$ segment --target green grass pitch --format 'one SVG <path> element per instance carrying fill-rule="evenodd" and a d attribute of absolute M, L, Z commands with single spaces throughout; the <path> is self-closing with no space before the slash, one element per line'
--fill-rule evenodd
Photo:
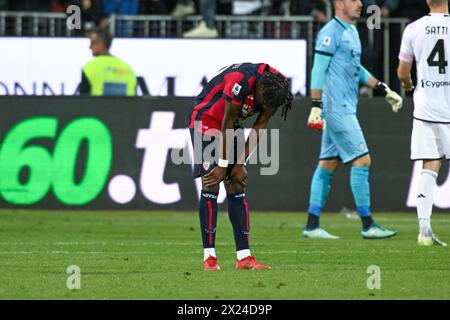
<path fill-rule="evenodd" d="M 305 213 L 269 213 L 253 212 L 251 216 L 251 250 L 260 262 L 270 264 L 272 271 L 238 271 L 234 269 L 235 253 L 231 227 L 226 214 L 220 212 L 218 220 L 217 252 L 222 271 L 205 273 L 202 269 L 202 251 L 197 213 L 192 212 L 78 211 L 0 210 L 0 299 L 450 299 L 450 247 L 420 247 L 416 246 L 417 222 L 414 214 L 375 214 L 376 222 L 400 231 L 396 238 L 382 240 L 362 240 L 360 234 L 360 221 L 346 218 L 343 214 L 323 214 L 322 223 L 330 232 L 340 235 L 341 239 L 336 241 L 303 239 L 300 235 L 306 217 Z M 450 215 L 434 214 L 432 223 L 435 232 L 446 242 L 450 242 Z M 81 273 L 81 290 L 69 290 L 65 284 L 70 275 L 65 272 L 70 264 L 79 266 Z M 378 265 L 381 271 L 381 289 L 367 289 L 368 271 L 369 265 Z"/>

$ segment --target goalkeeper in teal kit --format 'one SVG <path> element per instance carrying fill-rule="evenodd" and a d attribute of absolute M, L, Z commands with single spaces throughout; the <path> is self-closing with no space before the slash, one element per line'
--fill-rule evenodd
<path fill-rule="evenodd" d="M 351 165 L 350 183 L 356 206 L 357 211 L 362 221 L 362 238 L 379 239 L 391 237 L 396 235 L 396 231 L 386 229 L 375 223 L 371 215 L 370 202 L 369 168 L 371 160 L 364 136 L 356 116 L 357 108 L 359 87 L 360 83 L 373 89 L 386 97 L 387 102 L 391 105 L 395 113 L 402 107 L 402 98 L 385 84 L 379 81 L 368 72 L 360 63 L 361 45 L 358 32 L 352 22 L 360 17 L 362 4 L 360 0 L 334 0 L 336 16 L 321 29 L 316 39 L 314 61 L 311 77 L 311 91 L 312 107 L 307 124 L 311 128 L 321 130 L 322 134 L 321 147 L 318 165 L 312 178 L 309 203 L 307 224 L 303 231 L 303 235 L 308 238 L 335 239 L 340 237 L 332 235 L 319 226 L 319 218 L 329 193 L 334 174 L 340 162 Z"/>

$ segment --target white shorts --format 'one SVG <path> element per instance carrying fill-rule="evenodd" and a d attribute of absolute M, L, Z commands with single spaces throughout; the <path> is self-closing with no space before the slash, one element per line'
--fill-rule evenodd
<path fill-rule="evenodd" d="M 414 118 L 411 142 L 411 160 L 434 160 L 443 158 L 450 159 L 450 124 L 437 123 L 427 122 L 415 119 Z"/>

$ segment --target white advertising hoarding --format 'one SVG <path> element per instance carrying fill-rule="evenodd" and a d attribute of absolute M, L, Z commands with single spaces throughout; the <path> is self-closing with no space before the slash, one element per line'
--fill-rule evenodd
<path fill-rule="evenodd" d="M 164 97 L 168 92 L 168 78 L 172 79 L 174 94 L 178 96 L 192 96 L 197 94 L 202 86 L 202 80 L 211 76 L 224 66 L 241 62 L 268 63 L 282 72 L 292 80 L 292 93 L 306 95 L 306 40 L 260 40 L 202 39 L 114 39 L 110 53 L 123 59 L 131 65 L 138 76 L 143 78 L 151 95 Z M 0 38 L 0 95 L 74 95 L 80 82 L 82 66 L 92 59 L 88 38 Z"/>

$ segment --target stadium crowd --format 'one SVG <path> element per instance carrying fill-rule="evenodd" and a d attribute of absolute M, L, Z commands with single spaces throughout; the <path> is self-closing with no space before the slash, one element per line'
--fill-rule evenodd
<path fill-rule="evenodd" d="M 215 21 L 215 15 L 304 16 L 313 15 L 316 22 L 314 28 L 315 32 L 333 17 L 332 0 L 163 0 L 42 0 L 38 1 L 30 0 L 0 0 L 0 10 L 15 11 L 48 12 L 66 12 L 68 6 L 77 5 L 81 8 L 82 20 L 82 30 L 76 31 L 75 35 L 84 36 L 90 30 L 96 27 L 105 28 L 109 26 L 109 16 L 114 15 L 169 15 L 176 19 L 181 19 L 189 15 L 200 14 L 203 20 L 198 24 L 189 23 L 183 26 L 183 37 L 200 38 L 215 38 L 220 37 L 219 29 Z M 428 13 L 426 2 L 422 0 L 362 0 L 363 5 L 362 18 L 372 15 L 366 9 L 372 5 L 380 6 L 382 17 L 403 17 L 413 21 Z M 372 40 L 373 44 L 369 46 L 363 45 L 362 60 L 371 72 L 378 77 L 383 77 L 381 69 L 375 66 L 383 65 L 383 37 L 382 33 L 376 33 Z M 240 38 L 244 37 L 257 38 L 261 37 L 274 38 L 273 27 L 263 31 L 257 29 L 257 25 L 249 25 L 249 33 L 243 33 L 241 26 L 237 22 L 232 28 L 231 37 Z M 128 36 L 140 36 L 139 32 L 132 33 L 133 26 L 124 22 L 117 22 L 115 35 L 119 37 Z M 305 37 L 304 29 L 293 34 L 294 28 L 289 24 L 280 24 L 281 38 L 301 37 Z M 367 32 L 361 32 L 361 42 L 367 45 L 369 41 Z M 390 38 L 390 47 L 398 48 L 400 39 Z M 14 34 L 15 28 L 7 28 L 5 35 Z M 390 31 L 395 33 L 401 25 L 392 25 Z M 394 88 L 399 90 L 399 83 L 393 83 Z M 155 36 L 154 31 L 150 31 L 150 36 Z M 396 58 L 392 49 L 392 60 Z M 391 74 L 391 78 L 395 78 L 395 74 Z"/>
<path fill-rule="evenodd" d="M 128 15 L 143 14 L 154 14 L 158 15 L 173 14 L 179 0 L 58 0 L 0 0 L 0 10 L 19 11 L 64 12 L 68 6 L 73 4 L 78 5 L 85 11 L 94 16 L 99 22 L 102 18 L 106 18 L 112 14 L 124 14 Z M 242 12 L 243 8 L 253 8 L 248 14 L 277 15 L 315 15 L 319 21 L 326 22 L 327 7 L 331 9 L 331 0 L 217 0 L 217 14 L 233 14 L 233 12 Z M 422 16 L 428 12 L 425 1 L 419 0 L 362 0 L 364 8 L 374 4 L 380 6 L 382 16 L 401 17 L 407 17 L 411 19 L 416 19 Z M 195 6 L 198 10 L 201 0 L 193 0 Z M 194 13 L 200 11 L 195 9 Z"/>

